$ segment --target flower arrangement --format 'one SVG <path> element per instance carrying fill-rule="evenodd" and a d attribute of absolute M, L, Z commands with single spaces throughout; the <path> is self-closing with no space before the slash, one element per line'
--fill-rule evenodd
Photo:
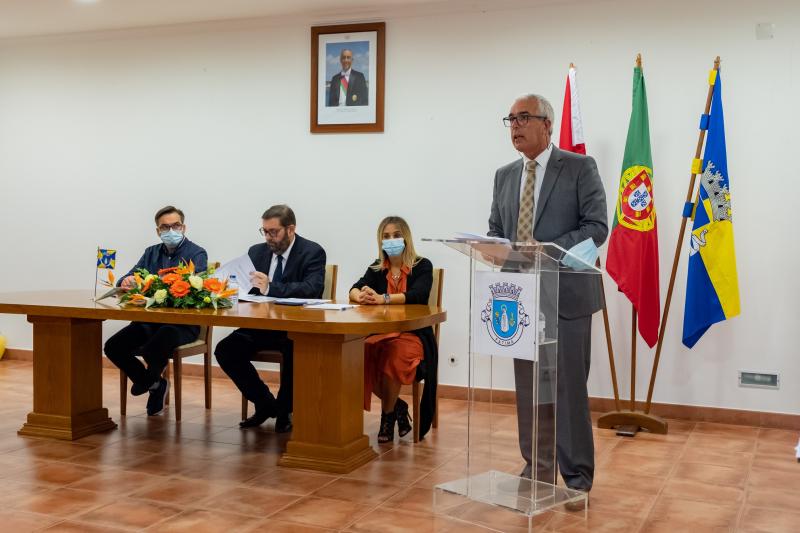
<path fill-rule="evenodd" d="M 196 309 L 211 307 L 215 309 L 233 307 L 229 297 L 235 294 L 238 289 L 227 289 L 227 280 L 223 281 L 209 276 L 214 273 L 213 267 L 205 272 L 196 273 L 193 262 L 189 261 L 188 265 L 181 263 L 176 267 L 159 270 L 156 275 L 144 269 L 137 270 L 134 274 L 134 283 L 120 298 L 120 305 L 132 305 L 149 307 L 198 308 Z"/>

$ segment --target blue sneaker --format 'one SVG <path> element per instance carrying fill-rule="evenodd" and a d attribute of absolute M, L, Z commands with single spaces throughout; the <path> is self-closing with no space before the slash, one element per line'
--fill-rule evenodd
<path fill-rule="evenodd" d="M 160 378 L 156 388 L 150 390 L 147 405 L 147 412 L 148 416 L 155 416 L 160 414 L 163 412 L 167 395 L 169 391 L 169 383 L 165 378 Z"/>

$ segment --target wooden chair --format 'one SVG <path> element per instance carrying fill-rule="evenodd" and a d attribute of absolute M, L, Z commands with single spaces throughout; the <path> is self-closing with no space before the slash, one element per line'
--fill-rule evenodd
<path fill-rule="evenodd" d="M 211 373 L 212 326 L 201 326 L 198 339 L 190 343 L 179 346 L 171 356 L 174 371 L 173 390 L 174 388 L 176 422 L 181 420 L 182 375 L 182 358 L 203 354 L 204 362 L 205 409 L 211 409 L 212 382 Z M 126 409 L 128 389 L 128 379 L 126 374 L 120 369 L 120 406 L 121 416 L 126 416 Z M 169 363 L 162 375 L 169 381 Z M 216 262 L 208 265 L 219 269 L 220 263 Z M 169 405 L 169 395 L 164 402 Z"/>
<path fill-rule="evenodd" d="M 324 287 L 322 297 L 324 299 L 335 300 L 336 296 L 336 287 L 338 272 L 338 265 L 330 264 L 325 267 Z M 279 366 L 279 372 L 282 370 L 283 356 L 281 352 L 276 350 L 263 350 L 258 352 L 251 357 L 251 361 L 256 362 L 277 363 Z M 248 415 L 248 400 L 242 395 L 242 406 L 241 410 L 242 420 L 246 419 Z"/>
<path fill-rule="evenodd" d="M 419 418 L 422 390 L 421 382 L 415 380 L 412 385 L 413 409 L 413 442 L 417 443 L 420 439 L 420 435 Z M 433 271 L 433 280 L 430 293 L 428 305 L 431 306 L 441 307 L 442 303 L 442 293 L 444 270 L 436 267 Z M 434 400 L 435 406 L 434 417 L 432 423 L 433 428 L 438 428 L 438 389 L 437 396 Z M 436 324 L 433 328 L 436 342 L 438 349 L 440 330 L 440 324 Z"/>

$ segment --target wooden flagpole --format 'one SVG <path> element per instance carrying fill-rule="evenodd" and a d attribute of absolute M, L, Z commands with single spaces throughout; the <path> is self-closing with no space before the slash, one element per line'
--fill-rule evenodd
<path fill-rule="evenodd" d="M 632 322 L 631 345 L 631 385 L 630 411 L 636 411 L 635 400 L 636 396 L 635 392 L 636 376 L 636 358 L 637 336 L 637 313 L 635 307 L 632 306 Z"/>
<path fill-rule="evenodd" d="M 618 386 L 617 377 L 610 326 L 603 280 L 601 275 L 600 283 L 602 303 L 602 312 L 606 339 L 609 358 L 610 370 L 612 382 L 615 406 L 615 411 L 620 411 L 620 407 Z M 598 268 L 601 268 L 601 264 L 599 258 L 596 263 Z"/>
<path fill-rule="evenodd" d="M 674 257 L 664 310 L 662 316 L 655 357 L 653 364 L 644 413 L 649 413 L 650 411 L 654 386 L 663 345 L 664 335 L 671 303 L 678 264 L 679 264 L 688 217 L 684 215 L 682 218 Z M 692 168 L 690 175 L 690 182 L 686 197 L 686 204 L 692 201 L 697 175 L 702 173 L 702 169 Z M 706 133 L 706 128 L 700 128 L 694 160 L 700 160 Z M 714 85 L 710 83 L 708 88 L 706 104 L 704 110 L 704 116 L 709 114 L 713 95 Z M 713 71 L 718 71 L 720 66 L 720 57 L 716 56 Z M 697 197 L 696 195 L 693 204 L 696 205 Z"/>

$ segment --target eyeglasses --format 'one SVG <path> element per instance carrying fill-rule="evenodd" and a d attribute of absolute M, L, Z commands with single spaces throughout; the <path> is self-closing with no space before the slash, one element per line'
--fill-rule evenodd
<path fill-rule="evenodd" d="M 277 238 L 277 237 L 284 228 L 280 228 L 276 229 L 266 230 L 263 227 L 258 229 L 259 233 L 263 236 L 267 236 L 267 235 L 272 238 Z"/>
<path fill-rule="evenodd" d="M 184 224 L 180 222 L 177 222 L 170 225 L 168 224 L 162 224 L 157 227 L 157 229 L 161 232 L 166 232 L 170 230 L 174 230 L 179 231 L 183 229 L 184 225 Z"/>
<path fill-rule="evenodd" d="M 511 127 L 515 121 L 520 126 L 524 126 L 532 119 L 547 120 L 546 116 L 533 115 L 526 113 L 522 113 L 516 116 L 512 115 L 502 118 L 503 123 L 505 127 Z"/>

